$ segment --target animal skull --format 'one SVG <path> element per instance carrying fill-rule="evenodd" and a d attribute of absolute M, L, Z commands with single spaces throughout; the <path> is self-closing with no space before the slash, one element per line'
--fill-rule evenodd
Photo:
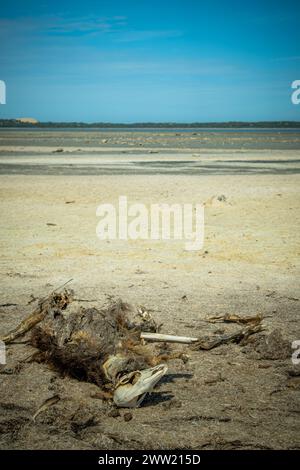
<path fill-rule="evenodd" d="M 167 372 L 168 368 L 165 364 L 161 364 L 152 368 L 132 372 L 123 376 L 116 385 L 113 398 L 115 403 L 118 407 L 123 407 L 134 408 L 139 406 L 142 402 L 147 394 L 152 391 L 153 388 L 163 375 Z"/>

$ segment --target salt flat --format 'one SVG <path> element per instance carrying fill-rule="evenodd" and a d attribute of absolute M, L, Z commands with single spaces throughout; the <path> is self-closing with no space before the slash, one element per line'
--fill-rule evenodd
<path fill-rule="evenodd" d="M 0 334 L 16 326 L 32 309 L 32 297 L 42 297 L 71 278 L 79 306 L 100 306 L 111 297 L 146 306 L 163 326 L 163 332 L 195 336 L 214 333 L 221 329 L 232 332 L 238 325 L 210 324 L 205 321 L 209 316 L 230 313 L 245 315 L 263 313 L 266 335 L 279 328 L 284 339 L 290 342 L 300 339 L 299 306 L 300 177 L 299 172 L 300 149 L 294 148 L 248 148 L 227 148 L 187 145 L 193 135 L 177 137 L 185 140 L 177 146 L 175 138 L 153 134 L 150 151 L 138 150 L 137 141 L 146 144 L 142 134 L 115 135 L 114 139 L 124 142 L 121 149 L 118 142 L 104 149 L 102 144 L 77 151 L 77 145 L 65 145 L 66 137 L 54 135 L 54 145 L 36 146 L 35 135 L 23 135 L 21 145 L 8 145 L 6 136 L 0 149 L 1 284 Z M 231 343 L 209 351 L 188 351 L 191 360 L 186 364 L 170 362 L 170 373 L 143 407 L 134 411 L 131 423 L 108 416 L 109 405 L 90 397 L 96 386 L 60 376 L 47 365 L 34 362 L 24 363 L 17 373 L 1 373 L 2 437 L 0 441 L 3 448 L 204 448 L 300 448 L 299 395 L 299 377 L 290 377 L 288 371 L 294 368 L 290 357 L 279 359 L 259 358 L 248 348 Z M 202 250 L 191 252 L 184 250 L 184 241 L 114 240 L 101 241 L 96 236 L 96 206 L 106 202 L 117 204 L 119 195 L 126 195 L 129 202 L 142 202 L 148 207 L 154 203 L 205 203 L 205 242 Z M 59 391 L 66 399 L 42 415 L 33 425 L 29 419 L 46 397 Z M 7 368 L 11 369 L 33 351 L 26 343 L 9 347 Z M 84 423 L 93 415 L 95 424 L 84 427 L 81 435 L 75 435 L 69 420 L 74 415 Z M 51 153 L 62 146 L 63 153 Z M 10 427 L 14 421 L 14 436 Z"/>

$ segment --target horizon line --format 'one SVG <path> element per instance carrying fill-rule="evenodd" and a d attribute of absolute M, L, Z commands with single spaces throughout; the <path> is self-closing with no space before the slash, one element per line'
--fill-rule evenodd
<path fill-rule="evenodd" d="M 116 127 L 118 126 L 122 127 L 130 126 L 164 126 L 168 127 L 173 126 L 181 126 L 185 127 L 192 126 L 192 127 L 199 126 L 209 126 L 214 125 L 218 126 L 223 125 L 249 125 L 262 124 L 285 125 L 290 124 L 295 125 L 300 125 L 300 120 L 268 120 L 248 121 L 240 120 L 218 121 L 190 121 L 186 122 L 174 121 L 139 121 L 121 122 L 99 121 L 90 121 L 92 122 L 84 121 L 54 121 L 50 120 L 40 121 L 36 119 L 27 117 L 22 117 L 20 118 L 0 118 L 0 123 L 16 123 L 21 126 L 38 126 L 47 124 L 56 125 L 61 125 L 63 124 L 68 125 L 72 124 L 84 126 L 102 126 L 106 127 L 109 126 Z"/>

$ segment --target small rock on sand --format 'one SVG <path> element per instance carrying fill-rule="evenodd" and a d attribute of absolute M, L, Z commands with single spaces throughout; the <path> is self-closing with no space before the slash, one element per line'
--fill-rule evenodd
<path fill-rule="evenodd" d="M 124 417 L 124 421 L 127 422 L 131 421 L 133 417 L 132 414 L 133 413 L 128 412 L 126 413 L 125 413 L 123 417 Z"/>

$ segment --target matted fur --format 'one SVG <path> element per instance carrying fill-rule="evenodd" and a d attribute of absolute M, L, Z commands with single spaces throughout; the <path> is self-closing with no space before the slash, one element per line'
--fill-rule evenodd
<path fill-rule="evenodd" d="M 122 373 L 143 369 L 153 363 L 154 352 L 153 348 L 141 346 L 140 341 L 141 325 L 130 320 L 128 314 L 132 311 L 129 305 L 120 301 L 113 304 L 105 310 L 99 310 L 95 308 L 81 309 L 71 312 L 57 308 L 50 309 L 47 315 L 32 331 L 31 344 L 44 352 L 44 358 L 79 379 L 93 382 L 100 386 L 108 382 L 103 370 L 103 364 L 109 356 L 120 354 L 126 359 L 123 364 Z"/>

